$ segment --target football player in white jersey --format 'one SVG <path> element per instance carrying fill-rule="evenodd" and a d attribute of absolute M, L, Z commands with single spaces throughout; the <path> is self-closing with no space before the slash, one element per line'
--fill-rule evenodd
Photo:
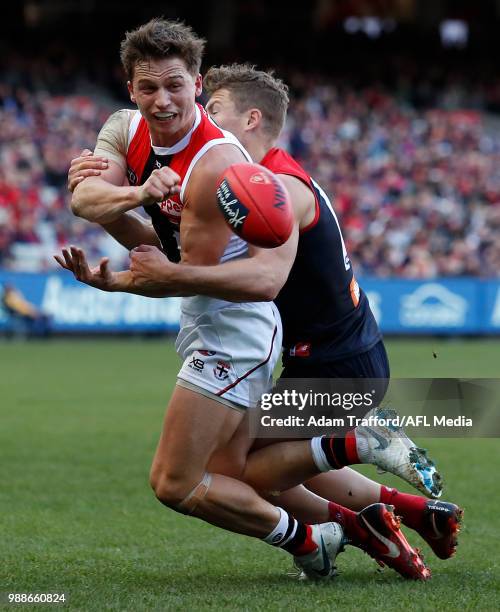
<path fill-rule="evenodd" d="M 151 468 L 151 485 L 158 499 L 172 509 L 194 516 L 231 531 L 259 538 L 292 554 L 300 567 L 311 577 L 326 578 L 333 575 L 335 557 L 342 544 L 343 532 L 337 523 L 310 525 L 297 520 L 283 509 L 271 504 L 240 480 L 206 471 L 211 456 L 231 439 L 251 402 L 249 388 L 267 390 L 281 347 L 281 322 L 272 302 L 236 304 L 204 297 L 194 297 L 182 301 L 182 326 L 176 347 L 184 362 L 166 412 L 163 428 Z M 216 265 L 226 256 L 241 254 L 217 208 L 216 191 L 219 177 L 228 166 L 249 159 L 241 145 L 230 135 L 225 136 L 195 104 L 195 96 L 201 94 L 201 77 L 199 73 L 204 42 L 184 24 L 155 19 L 126 35 L 121 48 L 122 61 L 129 79 L 128 85 L 131 99 L 139 108 L 148 138 L 137 143 L 159 158 L 161 167 L 139 176 L 136 185 L 127 185 L 127 172 L 130 168 L 128 145 L 117 137 L 106 152 L 109 163 L 99 176 L 90 177 L 79 184 L 73 193 L 72 210 L 76 215 L 98 223 L 125 243 L 133 235 L 135 245 L 143 242 L 165 246 L 164 241 L 179 240 L 183 264 Z M 174 201 L 182 210 L 182 222 L 173 227 L 169 237 L 161 205 L 168 200 Z M 133 211 L 142 205 L 158 207 L 151 211 L 161 230 L 160 236 Z M 60 262 L 68 267 L 76 265 L 75 275 L 83 278 L 86 272 L 75 248 Z M 115 280 L 132 290 L 131 277 L 126 273 Z M 179 173 L 169 168 L 170 158 L 178 160 Z M 100 267 L 101 276 L 105 281 L 107 264 L 105 260 Z M 189 155 L 188 164 L 181 163 L 183 155 Z"/>
<path fill-rule="evenodd" d="M 71 269 L 75 269 L 75 265 L 78 268 L 76 276 L 81 280 L 90 280 L 84 276 L 88 274 L 88 270 L 85 270 L 86 263 L 83 258 L 81 251 L 74 249 L 72 254 L 66 253 L 66 266 Z M 190 361 L 186 364 L 193 369 L 198 370 L 204 370 L 205 366 L 206 358 L 211 357 L 210 353 L 213 351 L 205 349 L 200 351 L 201 350 L 196 351 L 193 358 L 190 352 Z M 226 373 L 226 368 L 223 361 L 224 368 L 219 362 L 217 368 L 214 368 L 214 373 L 217 369 L 221 376 L 226 376 L 227 372 Z M 416 574 L 418 574 L 418 577 L 423 577 L 419 574 L 422 574 L 422 566 L 419 562 L 418 558 L 416 558 L 412 561 L 418 566 L 417 569 Z M 317 551 L 312 551 L 312 555 L 316 560 L 317 556 Z M 116 227 L 107 227 L 105 228 L 112 231 L 114 230 L 116 233 Z M 106 227 L 106 221 L 103 222 L 101 218 L 101 223 Z M 191 324 L 195 324 L 195 320 L 191 319 Z M 120 288 L 123 289 L 124 287 L 123 282 Z M 310 533 L 314 536 L 312 528 Z M 134 239 L 137 240 L 137 236 L 134 236 Z M 411 560 L 411 550 L 409 553 Z M 106 268 L 105 263 L 104 265 L 104 271 Z M 307 536 L 305 540 L 307 544 Z M 300 552 L 304 551 L 300 548 Z M 141 220 L 137 222 L 142 223 Z M 306 527 L 306 534 L 307 532 L 307 525 Z M 101 153 L 98 150 L 97 153 Z M 117 221 L 120 219 L 117 217 Z M 115 222 L 115 219 L 111 220 Z M 209 389 L 210 392 L 213 389 Z M 304 555 L 304 558 L 308 556 Z M 413 577 L 417 577 L 415 574 Z M 109 285 L 107 288 L 110 289 Z M 294 252 L 291 250 L 292 254 Z M 182 340 L 180 344 L 182 345 Z M 291 189 L 293 190 L 293 186 Z M 181 334 L 182 337 L 182 331 Z"/>

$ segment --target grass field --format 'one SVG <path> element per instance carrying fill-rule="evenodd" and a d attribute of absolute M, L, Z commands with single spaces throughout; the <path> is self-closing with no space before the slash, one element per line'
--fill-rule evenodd
<path fill-rule="evenodd" d="M 500 608 L 499 551 L 500 524 L 498 471 L 500 463 L 500 442 L 496 439 L 428 441 L 427 445 L 446 477 L 446 498 L 461 504 L 466 512 L 458 554 L 448 562 L 439 561 L 422 545 L 434 577 L 428 584 L 406 582 L 389 569 L 378 573 L 376 564 L 360 552 L 351 548 L 339 558 L 340 577 L 328 584 L 295 583 L 286 574 L 291 565 L 289 556 L 257 541 L 227 533 L 196 520 L 183 517 L 160 506 L 148 487 L 149 463 L 157 441 L 165 404 L 173 385 L 178 364 L 171 342 L 135 340 L 72 340 L 43 343 L 0 343 L 0 592 L 66 592 L 69 596 L 68 610 L 327 610 L 492 610 Z M 498 377 L 500 367 L 499 342 L 492 341 L 401 340 L 387 342 L 394 376 Z M 409 491 L 405 485 L 385 475 L 383 481 Z M 4 603 L 0 609 L 14 609 Z"/>

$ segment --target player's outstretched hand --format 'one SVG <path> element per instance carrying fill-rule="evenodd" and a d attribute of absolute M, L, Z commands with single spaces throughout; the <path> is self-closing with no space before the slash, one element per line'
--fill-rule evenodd
<path fill-rule="evenodd" d="M 135 288 L 154 291 L 168 290 L 173 274 L 177 270 L 178 264 L 171 263 L 163 252 L 155 246 L 147 245 L 141 245 L 130 251 L 130 271 L 132 275 L 132 281 Z"/>
<path fill-rule="evenodd" d="M 167 166 L 162 168 L 153 170 L 150 176 L 140 188 L 139 197 L 139 201 L 143 204 L 147 205 L 162 201 L 170 196 L 179 193 L 181 188 L 180 185 L 181 181 L 180 176 Z"/>
<path fill-rule="evenodd" d="M 92 150 L 84 149 L 77 158 L 73 159 L 69 168 L 67 186 L 69 191 L 73 192 L 77 185 L 87 177 L 92 176 L 99 176 L 103 170 L 108 169 L 108 159 L 104 157 L 94 156 Z"/>
<path fill-rule="evenodd" d="M 101 259 L 99 265 L 93 268 L 89 267 L 86 257 L 85 252 L 77 247 L 72 246 L 68 249 L 62 249 L 62 257 L 59 255 L 54 255 L 55 259 L 61 267 L 73 273 L 74 277 L 81 282 L 105 291 L 111 291 L 115 290 L 115 281 L 116 273 L 110 270 L 109 265 L 109 259 L 105 257 Z"/>

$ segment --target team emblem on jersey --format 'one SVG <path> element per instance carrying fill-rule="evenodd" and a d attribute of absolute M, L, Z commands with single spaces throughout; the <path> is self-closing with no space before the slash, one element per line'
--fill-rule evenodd
<path fill-rule="evenodd" d="M 230 364 L 224 361 L 220 360 L 219 359 L 216 366 L 213 371 L 216 378 L 220 380 L 225 380 L 228 378 L 230 369 L 231 368 Z"/>
<path fill-rule="evenodd" d="M 260 184 L 270 184 L 271 182 L 269 178 L 262 172 L 259 172 L 252 175 L 249 180 L 251 183 Z"/>
<path fill-rule="evenodd" d="M 137 177 L 135 173 L 131 168 L 127 168 L 127 174 L 128 180 L 130 185 L 136 185 L 137 183 Z"/>

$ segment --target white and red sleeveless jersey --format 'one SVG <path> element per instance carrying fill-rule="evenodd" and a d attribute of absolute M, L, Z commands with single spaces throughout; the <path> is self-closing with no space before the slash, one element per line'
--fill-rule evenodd
<path fill-rule="evenodd" d="M 144 206 L 144 210 L 150 215 L 156 232 L 168 257 L 173 261 L 180 261 L 179 229 L 184 205 L 184 195 L 192 172 L 196 164 L 203 155 L 213 147 L 222 144 L 233 144 L 241 150 L 248 161 L 252 161 L 248 153 L 234 135 L 218 127 L 199 104 L 195 105 L 195 121 L 192 128 L 181 140 L 171 147 L 161 147 L 153 145 L 147 123 L 138 111 L 134 114 L 129 127 L 126 159 L 128 180 L 131 185 L 142 185 L 154 169 L 168 166 L 181 177 L 181 192 L 153 205 Z M 247 254 L 247 243 L 237 236 L 233 234 L 220 261 L 225 261 Z"/>

